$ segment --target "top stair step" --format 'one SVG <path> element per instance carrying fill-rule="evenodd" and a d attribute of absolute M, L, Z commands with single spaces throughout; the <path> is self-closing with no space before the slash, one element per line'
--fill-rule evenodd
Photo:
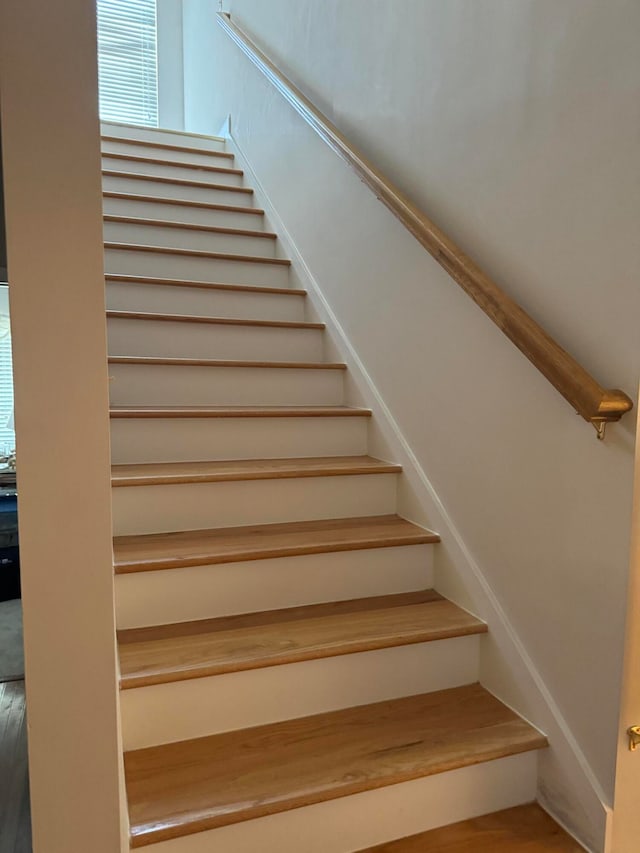
<path fill-rule="evenodd" d="M 546 738 L 477 684 L 387 701 L 217 735 L 137 750 L 125 754 L 125 768 L 133 848 L 349 795 L 546 747 Z"/>
<path fill-rule="evenodd" d="M 210 136 L 180 131 L 113 122 L 103 122 L 100 127 L 103 140 L 107 138 L 111 140 L 121 140 L 130 144 L 167 146 L 207 151 L 211 153 L 225 152 L 226 141 L 223 137 Z"/>
<path fill-rule="evenodd" d="M 225 151 L 203 147 L 180 144 L 176 142 L 169 142 L 135 139 L 103 134 L 101 138 L 102 142 L 102 149 L 104 153 L 123 153 L 125 149 L 133 152 L 147 150 L 155 153 L 159 156 L 167 157 L 174 153 L 185 153 L 191 155 L 202 155 L 210 159 L 219 158 L 230 161 L 234 159 L 234 154 Z"/>
<path fill-rule="evenodd" d="M 359 853 L 513 853 L 584 853 L 584 849 L 558 826 L 553 819 L 536 804 L 532 803 L 443 827 L 403 839 L 368 848 Z"/>

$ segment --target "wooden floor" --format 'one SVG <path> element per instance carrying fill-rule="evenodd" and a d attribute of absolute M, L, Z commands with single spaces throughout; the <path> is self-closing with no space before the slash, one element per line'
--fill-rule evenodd
<path fill-rule="evenodd" d="M 366 850 L 360 853 L 481 853 L 485 851 L 489 853 L 584 853 L 583 848 L 572 839 L 536 804 L 530 804 L 459 823 Z"/>
<path fill-rule="evenodd" d="M 24 681 L 0 682 L 0 853 L 32 853 L 27 756 L 27 735 L 25 709 L 25 696 Z"/>

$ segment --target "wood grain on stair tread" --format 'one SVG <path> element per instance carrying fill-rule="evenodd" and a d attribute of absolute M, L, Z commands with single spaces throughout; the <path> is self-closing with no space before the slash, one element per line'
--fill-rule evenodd
<path fill-rule="evenodd" d="M 240 206 L 202 201 L 183 199 L 179 199 L 171 197 L 159 197 L 121 191 L 103 190 L 103 198 L 108 198 L 141 202 L 147 202 L 155 204 L 163 204 L 174 205 L 227 212 L 239 213 L 257 216 L 264 216 L 264 210 L 259 208 Z"/>
<path fill-rule="evenodd" d="M 105 275 L 105 282 L 119 282 L 137 284 L 184 287 L 226 291 L 230 291 L 264 294 L 273 294 L 304 297 L 308 294 L 306 290 L 294 288 L 268 287 L 266 286 L 203 282 L 179 279 L 173 279 L 112 273 Z"/>
<path fill-rule="evenodd" d="M 199 406 L 192 407 L 178 406 L 169 407 L 155 406 L 121 406 L 110 408 L 110 417 L 114 419 L 134 419 L 155 418 L 160 419 L 185 418 L 293 418 L 326 417 L 330 418 L 341 417 L 371 417 L 371 410 L 344 406 Z"/>
<path fill-rule="evenodd" d="M 107 317 L 114 319 L 141 320 L 160 322 L 177 322 L 248 327 L 313 330 L 324 330 L 326 324 L 301 321 L 257 320 L 245 319 L 212 317 L 197 315 L 169 314 L 120 310 L 107 310 Z"/>
<path fill-rule="evenodd" d="M 480 686 L 468 686 L 382 702 L 259 727 L 133 751 L 124 754 L 133 848 L 241 821 L 545 747 L 547 739 Z"/>
<path fill-rule="evenodd" d="M 440 541 L 439 535 L 394 515 L 388 515 L 248 526 L 179 532 L 120 536 L 114 537 L 114 566 L 117 574 L 256 560 L 271 558 L 422 544 L 434 544 Z"/>
<path fill-rule="evenodd" d="M 159 165 L 182 168 L 208 172 L 231 174 L 242 176 L 244 173 L 242 169 L 205 164 L 184 162 L 163 158 L 151 157 L 123 152 L 105 152 L 103 151 L 101 155 L 103 159 L 123 160 L 137 162 L 143 164 L 148 164 Z"/>
<path fill-rule="evenodd" d="M 487 632 L 485 624 L 431 590 L 418 592 L 308 606 L 119 632 L 121 685 L 125 689 L 355 653 Z"/>
<path fill-rule="evenodd" d="M 103 221 L 125 224 L 129 224 L 176 229 L 238 236 L 245 236 L 272 241 L 277 239 L 277 235 L 273 232 L 212 225 L 207 225 L 155 219 L 146 217 L 120 215 L 122 214 L 103 214 Z"/>
<path fill-rule="evenodd" d="M 105 241 L 104 245 L 105 249 L 125 251 L 147 252 L 148 253 L 178 255 L 190 257 L 196 257 L 246 263 L 251 263 L 282 266 L 290 266 L 292 262 L 288 259 L 246 255 L 192 249 L 188 249 L 142 244 Z"/>
<path fill-rule="evenodd" d="M 113 177 L 122 178 L 159 183 L 165 183 L 180 186 L 188 186 L 201 187 L 205 189 L 233 192 L 250 195 L 254 192 L 252 188 L 239 186 L 211 183 L 174 177 L 168 177 L 157 175 L 153 175 L 107 169 L 102 169 L 102 173 L 103 177 Z"/>
<path fill-rule="evenodd" d="M 402 470 L 400 465 L 386 462 L 367 456 L 341 456 L 337 457 L 307 457 L 272 459 L 222 460 L 195 462 L 170 462 L 131 464 L 120 464 L 112 466 L 112 483 L 114 487 L 188 483 L 300 478 L 391 473 L 398 473 Z"/>
<path fill-rule="evenodd" d="M 170 357 L 122 356 L 109 356 L 108 361 L 112 364 L 132 364 L 152 366 L 191 366 L 214 367 L 253 368 L 282 369 L 325 370 L 346 370 L 346 365 L 342 363 L 322 362 L 293 362 L 236 360 L 226 359 L 205 359 Z"/>
<path fill-rule="evenodd" d="M 102 141 L 116 143 L 121 143 L 129 145 L 136 145 L 153 148 L 187 152 L 203 155 L 208 155 L 230 159 L 235 158 L 232 153 L 205 148 L 197 148 L 190 146 L 173 144 L 169 143 L 145 140 L 141 140 L 108 135 L 101 135 Z"/>
<path fill-rule="evenodd" d="M 457 823 L 414 836 L 369 848 L 359 853 L 584 853 L 584 848 L 574 840 L 537 804 L 533 803 Z"/>

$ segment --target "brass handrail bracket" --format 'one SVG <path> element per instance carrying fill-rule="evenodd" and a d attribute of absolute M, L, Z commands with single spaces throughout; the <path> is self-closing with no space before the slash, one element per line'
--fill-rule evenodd
<path fill-rule="evenodd" d="M 640 726 L 632 726 L 627 729 L 627 733 L 629 738 L 629 751 L 635 752 L 640 746 Z"/>

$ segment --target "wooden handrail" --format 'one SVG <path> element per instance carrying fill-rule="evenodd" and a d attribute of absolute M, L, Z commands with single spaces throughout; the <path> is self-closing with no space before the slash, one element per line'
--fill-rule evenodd
<path fill-rule="evenodd" d="M 599 438 L 603 438 L 606 423 L 617 421 L 633 407 L 633 402 L 623 391 L 603 388 L 585 369 L 554 340 L 512 299 L 494 282 L 404 194 L 366 159 L 363 155 L 260 50 L 243 31 L 232 22 L 228 13 L 218 12 L 217 19 L 222 28 L 276 89 L 342 160 L 347 163 L 358 176 L 437 261 L 576 410 L 582 417 L 596 428 Z"/>

